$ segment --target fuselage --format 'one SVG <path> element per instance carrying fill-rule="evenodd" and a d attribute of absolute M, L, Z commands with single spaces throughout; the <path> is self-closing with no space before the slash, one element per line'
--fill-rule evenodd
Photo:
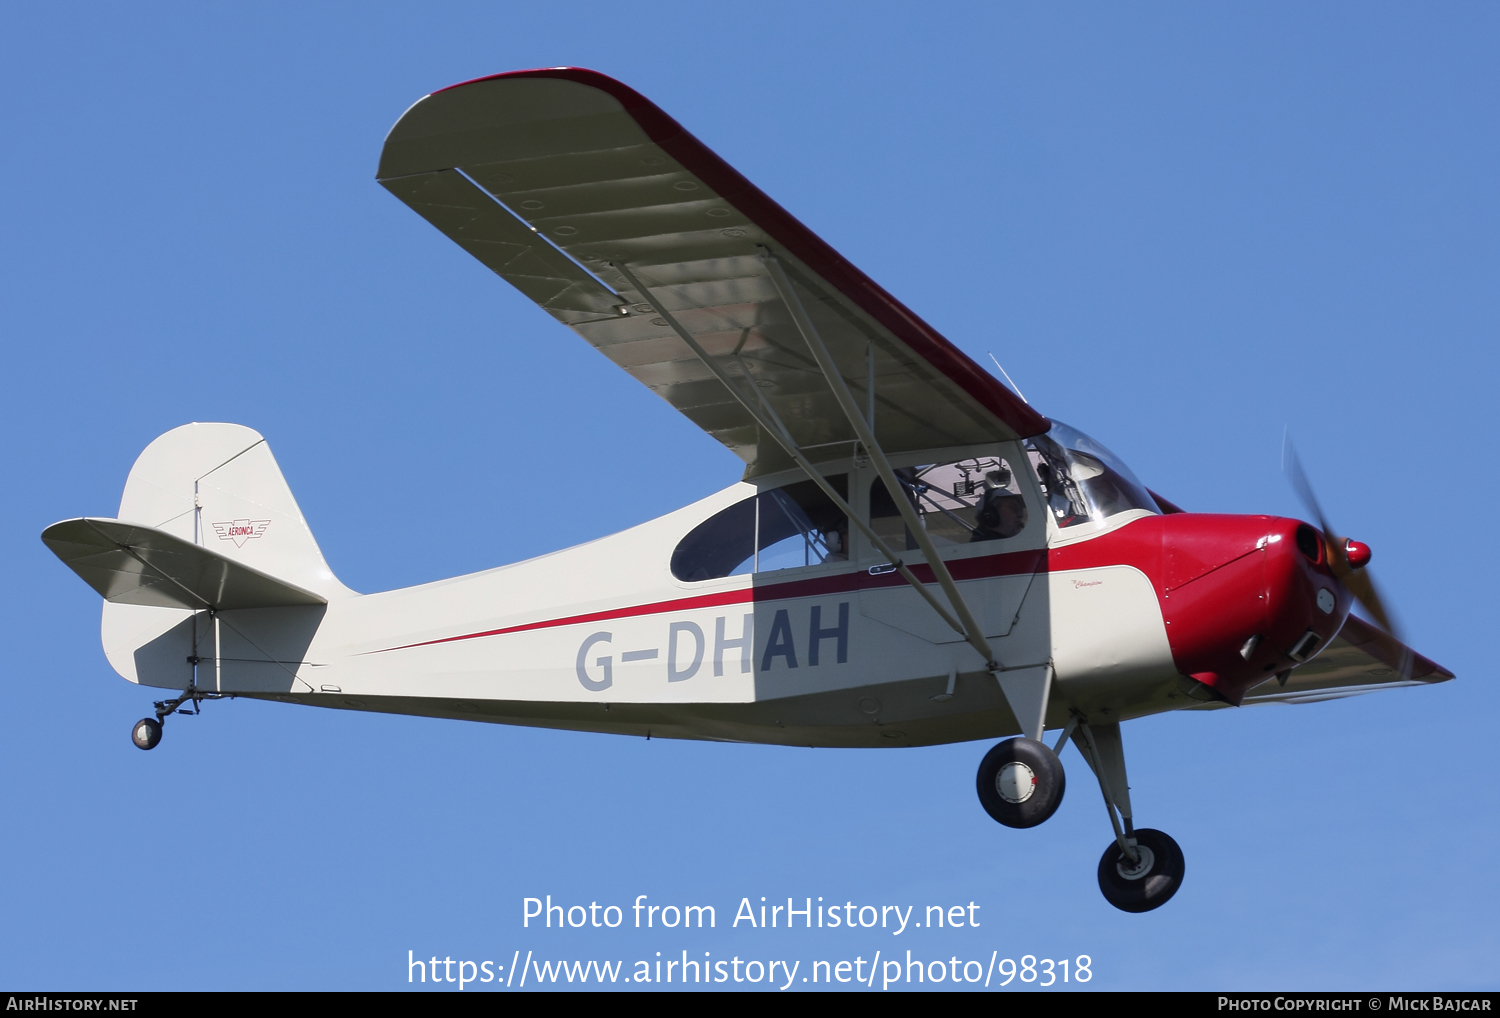
<path fill-rule="evenodd" d="M 771 513 L 803 477 L 787 472 L 736 484 L 682 510 L 611 536 L 517 564 L 400 590 L 331 598 L 326 606 L 224 611 L 216 653 L 201 617 L 189 617 L 128 657 L 111 655 L 120 672 L 139 682 L 326 706 L 627 734 L 818 746 L 910 746 L 1003 736 L 1020 730 L 984 660 L 895 571 L 858 529 L 802 520 L 802 534 L 764 548 Z M 1263 516 L 1167 515 L 1136 507 L 1060 527 L 1057 503 L 1017 442 L 906 457 L 917 464 L 998 461 L 1017 468 L 1004 495 L 1016 502 L 1019 529 L 1001 538 L 966 520 L 978 511 L 943 511 L 935 501 L 930 533 L 947 526 L 956 536 L 941 552 L 1002 667 L 1055 670 L 1048 725 L 1064 724 L 1070 711 L 1115 721 L 1196 704 L 1210 697 L 1237 703 L 1247 690 L 1309 657 L 1338 631 L 1349 603 L 1299 522 Z M 822 466 L 847 490 L 850 508 L 899 535 L 881 508 L 884 489 L 867 463 L 852 459 Z M 733 569 L 738 553 L 718 530 L 754 516 L 751 557 Z M 111 634 L 144 608 L 106 613 L 105 646 L 132 644 Z M 905 558 L 924 582 L 933 579 L 917 551 Z"/>

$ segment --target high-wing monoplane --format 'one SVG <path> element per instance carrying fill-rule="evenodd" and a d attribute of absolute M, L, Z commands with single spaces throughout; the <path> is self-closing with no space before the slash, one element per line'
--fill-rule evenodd
<path fill-rule="evenodd" d="M 110 664 L 129 681 L 178 691 L 133 728 L 135 745 L 153 749 L 169 716 L 227 697 L 629 735 L 827 747 L 910 747 L 1004 737 L 978 765 L 978 799 L 999 824 L 1024 829 L 1049 819 L 1065 794 L 1059 751 L 1071 739 L 1096 777 L 1114 832 L 1097 871 L 1104 897 L 1127 912 L 1154 909 L 1173 896 L 1184 876 L 1183 852 L 1167 834 L 1134 825 L 1120 723 L 1167 710 L 1320 700 L 1453 677 L 1397 640 L 1367 571 L 1370 549 L 1331 531 L 1293 457 L 1291 474 L 1317 521 L 1186 512 L 1149 490 L 1104 444 L 1038 412 L 828 246 L 643 96 L 597 72 L 565 68 L 497 74 L 430 94 L 408 109 L 387 136 L 376 177 L 388 191 L 744 461 L 743 480 L 693 505 L 615 535 L 529 561 L 413 588 L 359 595 L 330 571 L 262 436 L 237 424 L 186 424 L 154 440 L 131 469 L 116 518 L 75 518 L 46 528 L 43 541 L 105 598 L 101 637 Z M 1379 626 L 1349 613 L 1358 599 Z"/>

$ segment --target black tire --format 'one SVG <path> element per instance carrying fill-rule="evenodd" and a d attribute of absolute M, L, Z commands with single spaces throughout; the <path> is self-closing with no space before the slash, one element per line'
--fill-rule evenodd
<path fill-rule="evenodd" d="M 1139 874 L 1130 874 L 1130 863 L 1116 842 L 1111 843 L 1100 860 L 1098 878 L 1102 894 L 1112 905 L 1126 912 L 1141 913 L 1156 909 L 1170 900 L 1180 887 L 1185 873 L 1185 860 L 1181 849 L 1169 835 L 1155 829 L 1142 829 L 1135 832 L 1138 846 L 1150 853 L 1149 867 Z"/>
<path fill-rule="evenodd" d="M 1026 738 L 1016 738 L 997 744 L 983 758 L 977 773 L 977 790 L 980 801 L 987 813 L 1000 824 L 1013 828 L 1030 828 L 1043 823 L 1055 813 L 1064 796 L 1066 782 L 1064 769 L 1055 753 L 1042 743 Z"/>
<path fill-rule="evenodd" d="M 162 726 L 159 721 L 153 718 L 144 718 L 137 722 L 132 731 L 132 741 L 139 749 L 150 750 L 160 743 L 162 736 Z"/>

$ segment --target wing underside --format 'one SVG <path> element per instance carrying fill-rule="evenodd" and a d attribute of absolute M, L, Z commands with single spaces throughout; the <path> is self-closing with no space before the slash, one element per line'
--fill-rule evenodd
<path fill-rule="evenodd" d="M 1368 622 L 1351 615 L 1336 638 L 1312 660 L 1292 671 L 1284 684 L 1272 678 L 1248 691 L 1242 705 L 1266 703 L 1308 703 L 1353 696 L 1385 689 L 1434 684 L 1452 679 L 1454 674 L 1426 657 L 1408 650 Z M 1225 706 L 1205 703 L 1204 707 Z"/>
<path fill-rule="evenodd" d="M 800 447 L 817 459 L 849 453 L 855 436 L 770 278 L 763 256 L 779 260 L 847 382 L 873 414 L 877 437 L 889 453 L 994 442 L 1044 432 L 1049 424 L 913 313 L 898 303 L 647 100 L 606 76 L 574 68 L 497 75 L 432 94 L 406 112 L 387 137 L 377 177 L 385 187 L 483 263 L 740 456 L 752 477 L 792 465 L 741 403 L 679 337 L 659 309 L 669 311 L 751 400 L 768 402 Z M 616 267 L 624 265 L 645 289 L 636 289 Z"/>

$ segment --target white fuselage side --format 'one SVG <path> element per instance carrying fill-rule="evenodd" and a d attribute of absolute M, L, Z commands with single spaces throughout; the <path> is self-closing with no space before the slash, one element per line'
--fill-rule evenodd
<path fill-rule="evenodd" d="M 104 640 L 117 671 L 136 682 L 319 705 L 610 732 L 807 745 L 897 746 L 993 737 L 1020 731 L 998 686 L 976 653 L 862 541 L 854 540 L 851 559 L 688 583 L 673 576 L 668 562 L 682 537 L 711 515 L 789 478 L 775 477 L 735 485 L 684 509 L 612 536 L 538 558 L 449 580 L 375 594 L 331 596 L 326 606 L 223 611 L 216 630 L 206 613 L 107 604 Z M 1056 668 L 1049 724 L 1061 724 L 1073 706 L 1129 716 L 1182 705 L 1168 697 L 1177 679 L 1157 597 L 1145 575 L 1127 564 L 1051 573 L 1045 566 L 1047 547 L 1097 535 L 1056 532 L 1032 480 L 1025 494 L 1033 505 L 1025 531 L 1007 540 L 955 546 L 945 555 L 972 610 L 1006 668 Z M 866 513 L 872 470 L 847 462 L 836 469 L 852 478 L 850 504 Z M 1115 530 L 1140 515 L 1126 513 L 1089 530 Z"/>

